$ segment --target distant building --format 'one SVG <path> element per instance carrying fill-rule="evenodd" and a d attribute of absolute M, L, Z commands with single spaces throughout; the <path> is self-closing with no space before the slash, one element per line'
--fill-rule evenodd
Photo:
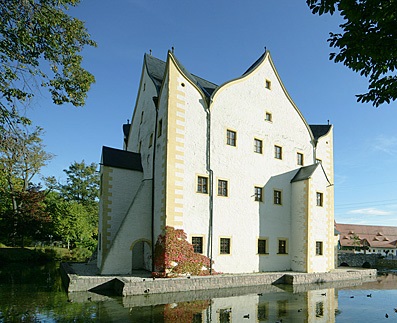
<path fill-rule="evenodd" d="M 243 75 L 219 86 L 188 72 L 170 51 L 165 62 L 145 54 L 139 89 L 131 123 L 124 125 L 124 150 L 102 147 L 98 266 L 102 274 L 127 274 L 136 269 L 153 270 L 154 244 L 167 227 L 184 230 L 196 253 L 202 254 L 212 259 L 214 270 L 227 273 L 239 273 L 292 270 L 302 272 L 326 272 L 334 268 L 334 202 L 333 127 L 329 125 L 309 125 L 287 92 L 276 70 L 269 52 L 265 52 Z M 302 91 L 309 92 L 302 83 Z"/>
<path fill-rule="evenodd" d="M 358 225 L 352 224 L 346 224 L 336 223 L 336 229 L 339 233 L 339 240 L 341 251 L 353 251 L 357 253 L 378 254 L 384 256 L 397 255 L 397 227 L 387 226 Z"/>

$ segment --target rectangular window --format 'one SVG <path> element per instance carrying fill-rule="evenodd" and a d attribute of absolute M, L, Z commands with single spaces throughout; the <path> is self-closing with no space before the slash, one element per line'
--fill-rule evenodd
<path fill-rule="evenodd" d="M 263 141 L 259 139 L 256 139 L 255 137 L 254 142 L 254 151 L 257 153 L 262 154 L 263 148 Z"/>
<path fill-rule="evenodd" d="M 219 318 L 218 322 L 223 323 L 229 323 L 231 322 L 231 318 L 232 310 L 231 308 L 226 308 L 228 309 L 220 309 L 219 312 Z"/>
<path fill-rule="evenodd" d="M 140 124 L 142 124 L 144 115 L 144 111 L 141 112 Z"/>
<path fill-rule="evenodd" d="M 282 203 L 282 192 L 278 190 L 274 190 L 274 204 L 279 205 L 283 204 Z"/>
<path fill-rule="evenodd" d="M 138 147 L 138 153 L 142 152 L 141 151 L 142 141 L 140 141 Z"/>
<path fill-rule="evenodd" d="M 285 240 L 279 240 L 278 243 L 278 254 L 287 254 L 287 241 Z"/>
<path fill-rule="evenodd" d="M 202 254 L 203 252 L 203 237 L 192 237 L 192 243 L 194 250 L 195 254 L 196 253 Z"/>
<path fill-rule="evenodd" d="M 323 193 L 317 192 L 316 193 L 316 205 L 322 207 L 323 205 Z"/>
<path fill-rule="evenodd" d="M 274 152 L 275 152 L 274 158 L 275 157 L 277 159 L 282 159 L 282 147 L 276 145 L 274 146 L 275 150 Z"/>
<path fill-rule="evenodd" d="M 218 180 L 218 196 L 228 196 L 228 182 L 225 180 Z"/>
<path fill-rule="evenodd" d="M 236 146 L 236 132 L 231 130 L 227 130 L 227 145 L 234 146 Z"/>
<path fill-rule="evenodd" d="M 269 316 L 269 304 L 267 301 L 266 303 L 262 303 L 258 304 L 257 319 L 260 322 L 267 321 Z"/>
<path fill-rule="evenodd" d="M 265 239 L 258 239 L 258 254 L 267 254 L 267 240 Z"/>
<path fill-rule="evenodd" d="M 269 122 L 272 122 L 272 114 L 270 112 L 266 112 L 265 116 L 265 120 Z"/>
<path fill-rule="evenodd" d="M 230 254 L 230 238 L 220 238 L 220 254 Z"/>
<path fill-rule="evenodd" d="M 158 131 L 157 129 L 158 133 L 158 137 L 160 137 L 162 134 L 162 119 L 160 119 L 158 123 Z"/>
<path fill-rule="evenodd" d="M 323 255 L 323 242 L 321 241 L 316 241 L 316 255 Z"/>
<path fill-rule="evenodd" d="M 324 315 L 324 307 L 323 302 L 316 302 L 316 317 L 323 317 Z"/>
<path fill-rule="evenodd" d="M 149 142 L 149 146 L 150 148 L 153 144 L 153 132 L 150 136 Z"/>
<path fill-rule="evenodd" d="M 303 166 L 304 162 L 303 155 L 302 153 L 297 153 L 297 165 Z"/>
<path fill-rule="evenodd" d="M 271 81 L 267 79 L 265 81 L 265 88 L 270 90 L 271 88 Z"/>
<path fill-rule="evenodd" d="M 257 201 L 261 202 L 263 199 L 263 188 L 261 187 L 255 187 L 254 190 L 255 201 Z"/>
<path fill-rule="evenodd" d="M 208 178 L 203 176 L 198 176 L 197 185 L 197 192 L 199 193 L 208 194 Z"/>

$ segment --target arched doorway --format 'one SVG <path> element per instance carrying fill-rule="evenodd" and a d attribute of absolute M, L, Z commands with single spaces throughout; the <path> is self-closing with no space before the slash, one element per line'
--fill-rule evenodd
<path fill-rule="evenodd" d="M 132 244 L 130 248 L 132 252 L 131 255 L 132 259 L 131 268 L 132 271 L 141 270 L 147 270 L 151 271 L 151 243 L 149 240 L 145 239 L 141 239 L 132 243 Z"/>

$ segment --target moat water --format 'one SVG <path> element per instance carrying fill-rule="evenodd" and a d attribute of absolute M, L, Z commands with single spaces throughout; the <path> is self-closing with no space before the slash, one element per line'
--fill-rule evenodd
<path fill-rule="evenodd" d="M 259 286 L 241 289 L 229 289 L 196 293 L 184 293 L 122 297 L 105 296 L 88 292 L 67 294 L 63 288 L 57 263 L 40 266 L 28 266 L 14 264 L 0 268 L 0 322 L 164 322 L 192 323 L 227 322 L 351 322 L 376 322 L 386 320 L 386 322 L 397 322 L 397 275 L 391 273 L 378 276 L 376 281 L 359 284 L 355 282 L 344 282 L 331 285 L 325 284 L 293 287 L 280 285 L 274 286 Z"/>

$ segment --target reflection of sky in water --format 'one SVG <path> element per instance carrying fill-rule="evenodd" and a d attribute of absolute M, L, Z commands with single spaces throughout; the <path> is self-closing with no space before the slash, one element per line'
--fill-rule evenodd
<path fill-rule="evenodd" d="M 25 316 L 25 321 L 65 322 L 80 321 L 112 322 L 167 323 L 206 323 L 219 322 L 224 323 L 273 322 L 325 322 L 375 322 L 386 320 L 385 313 L 389 316 L 387 322 L 397 322 L 397 313 L 393 312 L 397 305 L 397 275 L 384 275 L 371 282 L 349 281 L 321 284 L 291 286 L 287 285 L 266 285 L 241 288 L 227 289 L 120 297 L 112 297 L 88 292 L 67 294 L 57 286 L 43 289 L 37 279 L 29 278 L 28 283 L 24 282 L 9 284 L 0 281 L 0 322 L 19 321 Z"/>

